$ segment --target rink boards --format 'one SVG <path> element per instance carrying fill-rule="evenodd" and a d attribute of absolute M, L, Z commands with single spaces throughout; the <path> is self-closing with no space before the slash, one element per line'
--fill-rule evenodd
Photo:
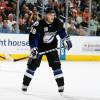
<path fill-rule="evenodd" d="M 71 39 L 73 44 L 73 48 L 69 51 L 66 50 L 66 55 L 64 51 L 64 49 L 60 50 L 59 51 L 59 55 L 62 56 L 60 55 L 64 54 L 63 57 L 65 54 L 65 60 L 70 61 L 100 61 L 100 37 L 96 37 L 82 36 L 71 36 Z M 29 38 L 28 34 L 0 34 L 0 56 L 5 57 L 5 54 L 10 54 L 12 58 L 18 59 L 19 58 L 24 57 L 29 55 L 30 51 L 28 39 L 28 36 Z M 44 55 L 43 60 L 46 60 L 46 58 Z M 60 41 L 58 46 L 59 47 L 60 45 Z M 1 57 L 0 60 L 3 60 Z"/>

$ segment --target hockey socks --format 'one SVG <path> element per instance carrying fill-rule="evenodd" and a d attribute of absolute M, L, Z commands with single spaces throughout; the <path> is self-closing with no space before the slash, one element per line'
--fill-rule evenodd
<path fill-rule="evenodd" d="M 29 69 L 27 69 L 23 79 L 23 82 L 22 91 L 27 91 L 27 87 L 28 87 L 31 81 L 34 74 L 34 71 L 33 71 Z"/>
<path fill-rule="evenodd" d="M 59 93 L 64 92 L 64 79 L 63 74 L 61 69 L 58 69 L 53 71 L 55 79 L 57 83 L 58 87 L 58 92 L 61 92 Z"/>

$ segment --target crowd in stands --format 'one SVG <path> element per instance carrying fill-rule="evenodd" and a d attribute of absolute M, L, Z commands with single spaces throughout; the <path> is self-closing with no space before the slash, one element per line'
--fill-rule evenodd
<path fill-rule="evenodd" d="M 58 18 L 64 23 L 66 22 L 66 18 L 68 23 L 63 26 L 67 27 L 67 30 L 70 35 L 85 36 L 83 35 L 92 36 L 100 36 L 100 1 L 98 0 L 92 0 L 92 7 L 91 11 L 92 11 L 91 15 L 91 19 L 90 20 L 89 13 L 89 1 L 91 0 L 69 0 L 68 3 L 68 18 L 67 19 L 66 17 L 66 0 L 20 0 L 19 9 L 20 9 L 19 20 L 19 32 L 22 33 L 29 33 L 30 27 L 34 21 L 38 20 L 43 18 L 44 12 L 47 7 L 51 7 L 55 9 L 56 15 L 57 19 Z M 9 32 L 14 33 L 12 32 L 16 32 L 16 14 L 17 4 L 17 0 L 0 0 L 0 32 L 5 32 L 3 33 Z"/>
<path fill-rule="evenodd" d="M 0 0 L 0 33 L 11 33 L 16 32 L 16 15 L 17 1 L 15 0 Z"/>
<path fill-rule="evenodd" d="M 85 36 L 83 35 L 92 36 L 100 36 L 100 1 L 98 0 L 98 2 L 95 1 L 97 0 L 92 0 L 91 13 L 91 17 L 90 14 L 89 7 L 90 3 L 89 5 L 90 1 L 89 3 L 90 0 L 70 0 L 69 5 L 69 9 L 68 16 L 69 14 L 68 18 L 69 18 L 68 22 L 69 20 L 68 25 L 68 32 L 73 35 L 80 35 Z"/>

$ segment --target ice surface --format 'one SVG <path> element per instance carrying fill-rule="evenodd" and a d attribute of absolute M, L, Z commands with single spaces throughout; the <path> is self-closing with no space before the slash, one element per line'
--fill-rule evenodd
<path fill-rule="evenodd" d="M 58 88 L 54 79 L 53 73 L 50 67 L 48 67 L 48 63 L 46 62 L 42 62 L 40 68 L 38 68 L 28 89 L 28 90 L 27 94 L 23 94 L 23 93 L 21 90 L 23 76 L 27 66 L 26 67 L 27 62 L 23 61 L 24 62 L 0 62 L 0 100 L 100 100 L 100 62 L 62 62 L 62 68 L 65 79 L 65 88 L 64 97 L 61 97 L 57 91 Z"/>

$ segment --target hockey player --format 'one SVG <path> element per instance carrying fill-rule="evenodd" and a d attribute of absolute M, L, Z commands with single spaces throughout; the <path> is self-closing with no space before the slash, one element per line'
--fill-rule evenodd
<path fill-rule="evenodd" d="M 64 47 L 69 50 L 71 47 L 72 49 L 72 44 L 68 35 L 67 33 L 66 35 L 65 29 L 63 27 L 63 23 L 61 23 L 59 19 L 55 18 L 55 12 L 52 8 L 48 8 L 45 13 L 46 13 L 44 19 L 41 20 L 34 23 L 32 26 L 29 36 L 29 44 L 31 49 L 31 53 L 29 59 L 28 58 L 27 68 L 26 72 L 24 76 L 23 81 L 22 91 L 27 91 L 27 89 L 32 79 L 32 77 L 34 74 L 36 70 L 40 65 L 41 61 L 43 55 L 40 55 L 39 57 L 38 53 L 41 52 L 49 50 L 56 48 L 57 48 L 57 40 L 56 36 L 59 35 L 62 40 Z M 62 93 L 64 90 L 64 80 L 63 73 L 61 68 L 61 64 L 59 58 L 57 50 L 54 51 L 49 53 L 47 53 L 45 54 L 49 63 L 49 66 L 52 68 L 54 75 L 58 88 L 58 92 Z"/>

